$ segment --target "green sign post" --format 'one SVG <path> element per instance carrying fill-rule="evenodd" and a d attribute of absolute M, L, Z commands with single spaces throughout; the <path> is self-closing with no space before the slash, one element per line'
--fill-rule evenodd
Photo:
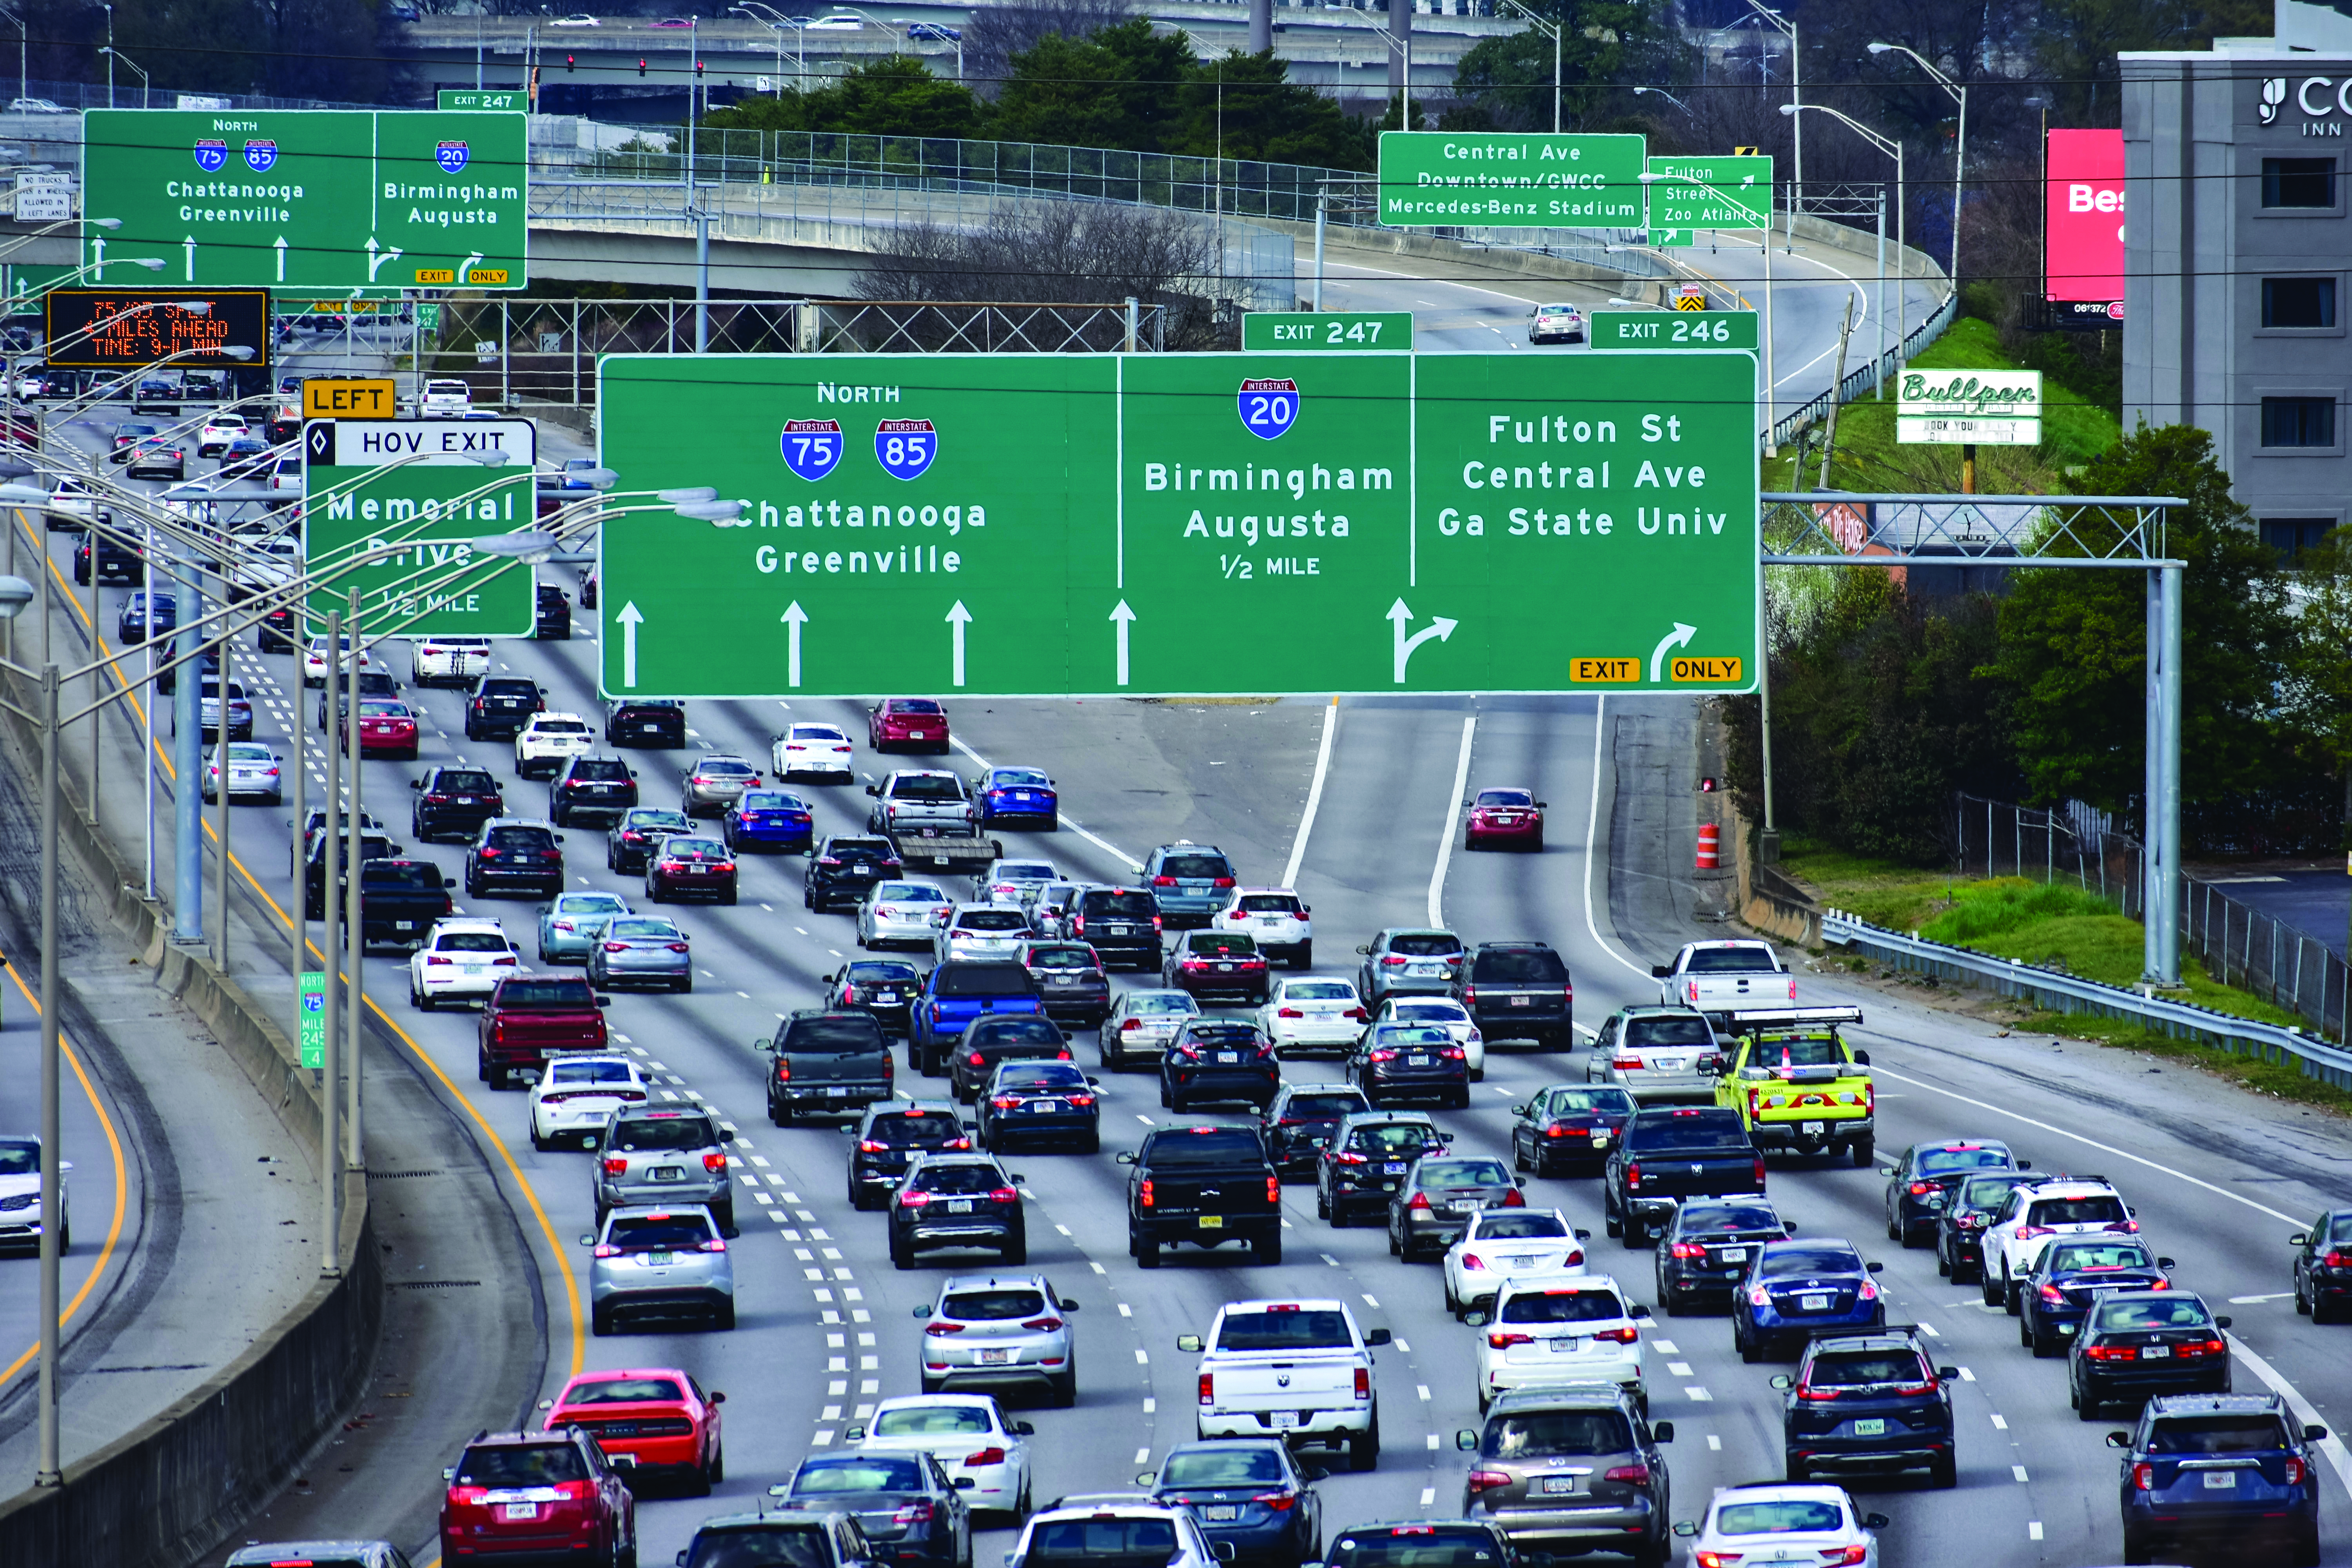
<path fill-rule="evenodd" d="M 527 286 L 526 117 L 519 114 L 267 110 L 229 111 L 89 110 L 84 116 L 85 209 L 122 219 L 113 233 L 90 228 L 82 260 L 96 266 L 108 257 L 162 257 L 168 264 L 159 281 L 185 285 L 333 289 L 474 288 L 505 289 Z M 103 286 L 121 281 L 101 268 L 89 280 Z"/>
<path fill-rule="evenodd" d="M 1649 183 L 1649 226 L 1654 245 L 1687 247 L 1693 243 L 1693 231 L 1703 229 L 1761 229 L 1773 222 L 1773 160 L 1769 156 L 1678 156 L 1648 157 L 1647 171 L 1659 177 Z"/>
<path fill-rule="evenodd" d="M 1382 132 L 1379 141 L 1377 182 L 1380 222 L 1389 226 L 1591 228 L 1638 228 L 1643 225 L 1645 140 L 1642 135 L 1486 132 Z"/>
<path fill-rule="evenodd" d="M 436 95 L 436 108 L 443 111 L 487 111 L 528 112 L 530 106 L 529 93 L 524 89 L 439 89 Z"/>
<path fill-rule="evenodd" d="M 1244 351 L 1360 352 L 1368 350 L 1408 350 L 1413 347 L 1413 320 L 1412 312 L 1245 312 L 1243 317 L 1243 347 Z"/>
<path fill-rule="evenodd" d="M 358 551 L 386 550 L 382 558 L 337 577 L 308 596 L 309 632 L 320 630 L 329 611 L 345 605 L 351 587 L 362 589 L 362 625 L 365 635 L 527 637 L 534 630 L 535 589 L 531 568 L 512 558 L 477 556 L 471 542 L 483 535 L 530 530 L 537 521 L 533 456 L 523 439 L 494 443 L 516 460 L 488 468 L 462 457 L 467 438 L 481 441 L 509 426 L 530 431 L 526 421 L 310 421 L 304 428 L 304 571 L 329 571 Z"/>
<path fill-rule="evenodd" d="M 1759 342 L 1757 313 L 1751 310 L 1695 311 L 1601 310 L 1589 316 L 1590 347 L 1596 352 L 1701 352 L 1727 349 L 1757 351 Z"/>
<path fill-rule="evenodd" d="M 610 356 L 601 363 L 603 459 L 627 490 L 708 485 L 748 504 L 741 521 L 723 527 L 653 513 L 608 520 L 602 530 L 602 689 L 611 695 L 730 698 L 914 691 L 1014 695 L 1370 691 L 1735 690 L 1753 688 L 1759 596 L 1752 353 L 1595 355 L 1567 379 L 1549 357 L 1366 353 L 1111 356 Z"/>
<path fill-rule="evenodd" d="M 326 1038 L 324 1005 L 327 977 L 324 972 L 303 972 L 299 977 L 300 997 L 300 1037 L 299 1042 L 301 1067 L 314 1070 L 323 1069 Z"/>

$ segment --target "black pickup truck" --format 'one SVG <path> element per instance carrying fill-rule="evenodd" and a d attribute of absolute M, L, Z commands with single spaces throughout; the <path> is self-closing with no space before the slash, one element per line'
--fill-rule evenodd
<path fill-rule="evenodd" d="M 1129 1249 L 1140 1268 L 1157 1268 L 1162 1247 L 1184 1242 L 1208 1248 L 1233 1242 L 1247 1245 L 1257 1263 L 1274 1265 L 1282 1262 L 1281 1178 L 1259 1130 L 1251 1126 L 1162 1127 L 1148 1134 L 1139 1151 L 1117 1155 L 1118 1163 L 1132 1165 L 1128 1199 Z"/>
<path fill-rule="evenodd" d="M 320 920 L 325 917 L 325 854 L 327 840 L 323 835 L 311 838 L 305 871 L 305 910 L 307 919 Z M 380 859 L 394 859 L 405 852 L 382 834 L 362 831 L 361 852 L 362 865 Z M 347 862 L 341 866 L 336 895 L 340 899 L 347 892 L 350 868 Z"/>
<path fill-rule="evenodd" d="M 1627 1125 L 1622 1140 L 1609 1158 L 1603 1173 L 1604 1223 L 1609 1235 L 1621 1237 L 1628 1248 L 1645 1247 L 1682 1203 L 1691 1198 L 1761 1194 L 1766 1190 L 1766 1166 L 1738 1111 L 1725 1108 L 1673 1107 L 1640 1111 Z"/>
<path fill-rule="evenodd" d="M 775 1125 L 786 1125 L 797 1115 L 814 1113 L 856 1113 L 895 1094 L 894 1065 L 889 1042 L 878 1021 L 866 1010 L 845 1008 L 799 1010 L 783 1021 L 773 1037 L 753 1042 L 771 1056 L 767 1091 L 768 1115 Z"/>
<path fill-rule="evenodd" d="M 408 948 L 421 945 L 435 921 L 455 910 L 449 889 L 457 884 L 432 862 L 394 858 L 365 860 L 362 865 L 360 889 L 362 945 L 386 944 Z"/>

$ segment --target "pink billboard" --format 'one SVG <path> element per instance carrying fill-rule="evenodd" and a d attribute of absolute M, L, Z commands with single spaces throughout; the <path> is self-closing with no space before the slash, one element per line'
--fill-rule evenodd
<path fill-rule="evenodd" d="M 2125 291 L 2125 147 L 2120 129 L 2113 130 L 2053 130 L 2048 132 L 2045 188 L 2045 295 L 2053 304 L 2053 324 L 2106 325 L 2122 318 Z M 2080 322 L 2054 321 L 2062 317 L 2080 318 Z"/>

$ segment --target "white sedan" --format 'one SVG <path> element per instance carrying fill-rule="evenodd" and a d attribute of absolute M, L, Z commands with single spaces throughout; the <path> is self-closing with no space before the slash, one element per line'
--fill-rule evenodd
<path fill-rule="evenodd" d="M 303 650 L 303 683 L 306 688 L 322 688 L 328 676 L 329 660 L 327 638 L 321 636 L 312 637 Z M 351 639 L 345 637 L 341 641 L 345 676 L 349 677 L 353 668 L 363 671 L 373 668 L 373 661 L 364 649 L 352 656 Z"/>
<path fill-rule="evenodd" d="M 1714 1493 L 1703 1522 L 1681 1521 L 1673 1526 L 1675 1535 L 1692 1540 L 1691 1563 L 1842 1563 L 1877 1568 L 1880 1562 L 1876 1531 L 1891 1522 L 1882 1514 L 1857 1515 L 1851 1495 L 1841 1486 L 1815 1484 L 1764 1484 L 1724 1489 Z"/>
<path fill-rule="evenodd" d="M 1500 1286 L 1528 1275 L 1582 1271 L 1587 1261 L 1582 1243 L 1590 1233 L 1573 1228 L 1559 1209 L 1485 1209 L 1471 1215 L 1464 1237 L 1446 1251 L 1442 1260 L 1445 1305 L 1458 1321 L 1470 1310 L 1491 1310 Z"/>
<path fill-rule="evenodd" d="M 944 924 L 956 906 L 946 892 L 932 883 L 887 881 L 876 884 L 857 910 L 857 941 L 862 949 L 878 949 L 887 944 L 930 945 L 937 929 Z"/>
<path fill-rule="evenodd" d="M 535 1148 L 544 1152 L 562 1140 L 575 1139 L 591 1148 L 613 1111 L 626 1105 L 646 1103 L 650 1089 L 641 1068 L 626 1056 L 594 1052 L 555 1052 L 530 1091 L 530 1138 Z"/>
<path fill-rule="evenodd" d="M 488 918 L 459 916 L 436 921 L 421 948 L 410 956 L 410 1005 L 426 1012 L 450 1001 L 464 1002 L 486 998 L 499 982 L 528 971 L 499 921 Z"/>
<path fill-rule="evenodd" d="M 1031 1460 L 1025 1439 L 1033 1432 L 1029 1423 L 1010 1421 L 996 1398 L 987 1394 L 940 1394 L 884 1399 L 877 1405 L 869 1426 L 851 1426 L 844 1436 L 862 1451 L 878 1454 L 926 1453 L 933 1456 L 968 1501 L 976 1516 L 984 1510 L 1015 1521 L 1027 1516 L 1031 1500 Z"/>
<path fill-rule="evenodd" d="M 539 713 L 531 716 L 514 740 L 515 770 L 521 777 L 554 776 L 570 758 L 591 750 L 593 738 L 589 725 L 579 715 L 567 713 Z"/>
<path fill-rule="evenodd" d="M 264 744 L 254 742 L 232 742 L 226 747 L 228 776 L 227 786 L 230 801 L 258 796 L 270 805 L 279 804 L 282 798 L 280 759 Z M 207 748 L 203 798 L 208 803 L 217 800 L 221 763 L 217 750 Z"/>
<path fill-rule="evenodd" d="M 1444 1027 L 1454 1042 L 1464 1049 L 1472 1080 L 1484 1079 L 1484 1036 L 1464 1005 L 1448 996 L 1397 994 L 1385 998 L 1366 1029 L 1387 1024 L 1406 1024 Z"/>
<path fill-rule="evenodd" d="M 28 1135 L 0 1135 L 0 1247 L 37 1247 L 43 1226 L 39 1197 L 41 1185 L 41 1145 L 38 1138 Z M 69 1196 L 60 1175 L 58 1251 L 62 1254 L 70 1249 Z M 71 1172 L 73 1162 L 59 1160 L 60 1173 Z"/>
<path fill-rule="evenodd" d="M 217 414 L 203 425 L 198 437 L 197 452 L 200 458 L 221 457 L 236 440 L 253 435 L 243 415 Z"/>
<path fill-rule="evenodd" d="M 834 725 L 817 723 L 793 723 L 772 742 L 772 768 L 781 780 L 836 778 L 844 784 L 854 780 L 854 752 L 849 735 Z"/>
<path fill-rule="evenodd" d="M 1277 1053 L 1329 1050 L 1344 1056 L 1352 1050 L 1364 1026 L 1365 1010 L 1351 981 L 1333 978 L 1289 978 L 1276 982 L 1267 1002 L 1258 1011 L 1258 1023 L 1275 1045 Z"/>

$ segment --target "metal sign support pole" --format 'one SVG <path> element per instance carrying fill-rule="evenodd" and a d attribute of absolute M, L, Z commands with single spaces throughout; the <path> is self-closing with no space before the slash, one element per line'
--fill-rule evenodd
<path fill-rule="evenodd" d="M 348 884 L 345 910 L 349 971 L 345 1019 L 347 1031 L 344 1068 L 348 1085 L 348 1134 L 350 1168 L 360 1169 L 363 1164 L 362 1140 L 362 1029 L 364 1003 L 362 894 L 363 869 L 361 694 L 357 689 L 355 652 L 354 670 L 341 719 L 347 742 L 350 798 L 345 863 Z M 360 589 L 350 589 L 346 624 L 355 650 L 362 646 L 360 632 Z"/>
<path fill-rule="evenodd" d="M 327 764 L 321 853 L 322 967 L 325 973 L 320 1108 L 321 1118 L 318 1165 L 321 1206 L 321 1276 L 339 1278 L 341 1168 L 340 1089 L 338 1079 L 338 884 L 341 865 L 341 813 L 346 809 L 341 798 L 340 753 L 329 734 L 322 748 Z M 327 667 L 324 698 L 328 713 L 333 713 L 341 693 L 344 656 L 342 617 L 340 608 L 328 615 L 325 646 Z"/>

